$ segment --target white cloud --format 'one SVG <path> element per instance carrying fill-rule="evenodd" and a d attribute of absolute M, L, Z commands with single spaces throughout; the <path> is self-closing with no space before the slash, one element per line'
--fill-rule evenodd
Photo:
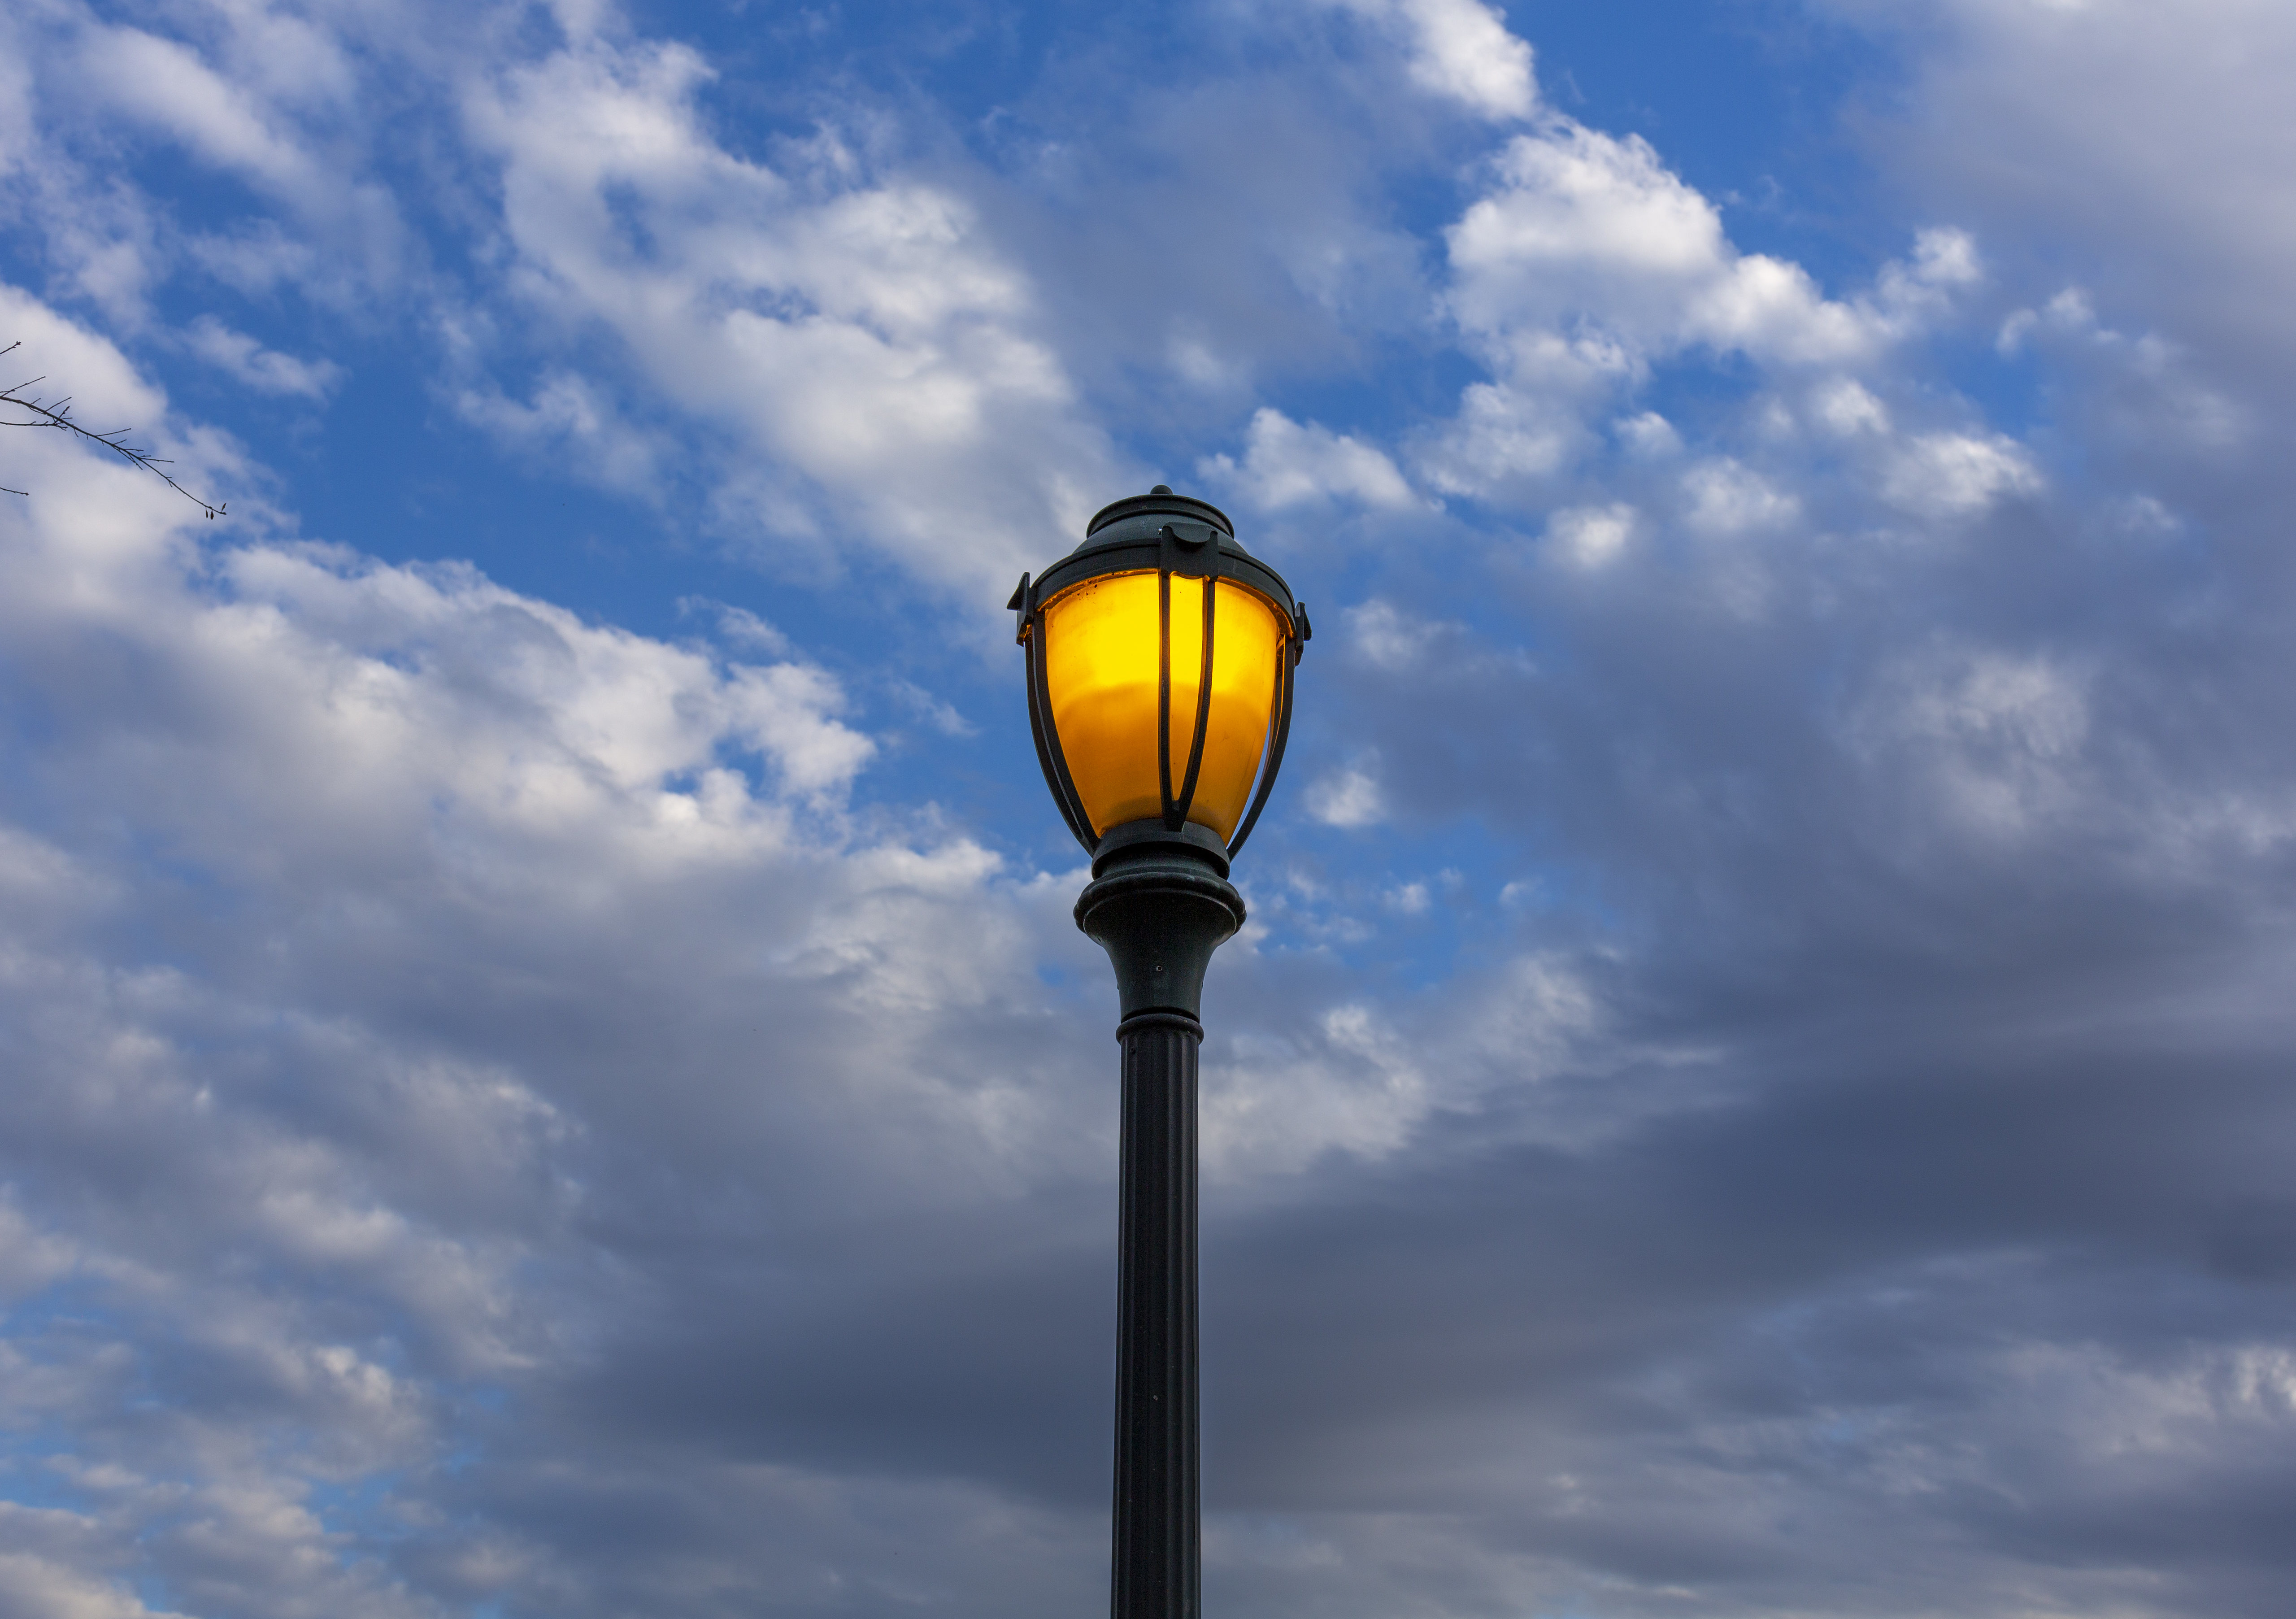
<path fill-rule="evenodd" d="M 1820 423 L 1835 435 L 1844 437 L 1888 432 L 1891 424 L 1889 412 L 1878 399 L 1854 379 L 1838 378 L 1819 388 L 1812 402 L 1813 414 Z"/>
<path fill-rule="evenodd" d="M 1375 599 L 1347 611 L 1348 650 L 1372 668 L 1390 676 L 1419 669 L 1431 653 L 1447 648 L 1460 648 L 1471 645 L 1472 638 L 1457 622 L 1424 618 L 1401 610 L 1387 600 Z"/>
<path fill-rule="evenodd" d="M 1374 601 L 1350 611 L 1349 617 L 1356 647 L 1373 666 L 1393 673 L 1414 665 L 1430 640 L 1426 627 L 1406 619 L 1389 602 Z"/>
<path fill-rule="evenodd" d="M 1627 277 L 1681 280 L 1711 274 L 1726 253 L 1718 213 L 1703 198 L 1666 169 L 1653 148 L 1636 136 L 1620 140 L 1579 125 L 1562 122 L 1549 132 L 1515 136 L 1496 160 L 1498 187 L 1471 205 L 1448 234 L 1452 262 L 1463 279 L 1458 299 L 1464 314 L 1475 325 L 1494 325 L 1512 316 L 1532 289 L 1516 279 L 1521 269 L 1535 266 L 1566 275 L 1588 270 Z"/>
<path fill-rule="evenodd" d="M 69 1239 L 37 1228 L 22 1214 L 6 1191 L 0 1189 L 0 1300 L 12 1302 L 37 1292 L 70 1272 L 80 1258 L 76 1247 Z M 6 881 L 5 847 L 0 847 L 0 882 Z M 21 834 L 8 833 L 7 842 L 21 841 Z"/>
<path fill-rule="evenodd" d="M 1491 119 L 1518 119 L 1529 117 L 1538 104 L 1532 47 L 1508 29 L 1504 12 L 1478 0 L 1324 0 L 1376 22 L 1407 42 L 1406 57 L 1410 78 L 1422 88 Z"/>
<path fill-rule="evenodd" d="M 1249 384 L 1249 368 L 1240 353 L 1219 350 L 1201 333 L 1177 331 L 1166 343 L 1166 358 L 1172 370 L 1193 386 L 1210 393 L 1234 393 L 1244 390 Z"/>
<path fill-rule="evenodd" d="M 1273 510 L 1337 498 L 1354 500 L 1374 507 L 1402 507 L 1414 503 L 1410 487 L 1385 453 L 1353 437 L 1332 432 L 1316 423 L 1299 424 L 1271 407 L 1261 407 L 1247 427 L 1245 456 L 1241 465 L 1226 455 L 1206 457 L 1197 464 L 1200 476 L 1236 491 L 1260 510 Z"/>
<path fill-rule="evenodd" d="M 147 1607 L 124 1583 L 94 1579 L 65 1565 L 21 1551 L 0 1549 L 0 1602 L 14 1612 L 43 1615 L 45 1619 L 185 1619 L 173 1610 Z M 10 1504 L 0 1504 L 0 1533 L 14 1526 L 27 1509 Z"/>
<path fill-rule="evenodd" d="M 1629 1124 L 1649 1097 L 1620 1095 L 1572 1118 L 1539 1105 L 1541 1084 L 1580 1060 L 1603 1032 L 1609 1019 L 1597 994 L 1565 960 L 1529 953 L 1496 960 L 1436 1017 L 1413 1026 L 1378 1003 L 1348 1002 L 1330 1008 L 1287 1040 L 1239 1040 L 1233 1059 L 1209 1074 L 1203 1101 L 1203 1148 L 1208 1173 L 1233 1184 L 1263 1177 L 1297 1175 L 1332 1151 L 1374 1162 L 1398 1155 L 1438 1114 L 1474 1115 L 1502 1097 L 1512 1112 L 1505 1122 L 1479 1121 L 1488 1140 L 1501 1130 L 1578 1149 Z M 1383 896 L 1384 905 L 1408 916 L 1425 914 L 1432 905 L 1425 885 L 1413 883 Z M 1644 1055 L 1660 1063 L 1681 1058 L 1655 1049 Z"/>
<path fill-rule="evenodd" d="M 1628 344 L 1600 330 L 1558 331 L 1525 325 L 1494 334 L 1505 349 L 1494 357 L 1501 381 L 1471 383 L 1463 390 L 1457 415 L 1423 443 L 1417 459 L 1423 476 L 1442 492 L 1537 500 L 1543 486 L 1600 443 L 1594 423 L 1616 395 L 1647 374 L 1645 362 Z"/>
<path fill-rule="evenodd" d="M 21 368 L 9 378 L 12 382 L 34 374 L 70 381 L 68 390 L 58 386 L 55 390 L 72 394 L 80 415 L 107 423 L 114 416 L 141 423 L 155 423 L 166 415 L 166 400 L 159 390 L 135 371 L 117 348 L 93 332 L 14 287 L 0 282 L 0 324 L 19 346 L 7 363 Z"/>
<path fill-rule="evenodd" d="M 175 136 L 196 154 L 287 196 L 308 196 L 323 184 L 318 168 L 291 138 L 270 127 L 258 101 L 213 70 L 188 45 L 130 28 L 96 28 L 83 37 L 82 55 L 85 83 L 104 96 L 115 111 L 149 122 Z"/>
<path fill-rule="evenodd" d="M 1454 278 L 1452 301 L 1464 329 L 1503 354 L 1518 329 L 1549 330 L 1577 316 L 1590 318 L 1639 354 L 1662 353 L 1686 344 L 1706 343 L 1779 364 L 1834 363 L 1866 358 L 1898 333 L 1902 322 L 1891 309 L 1828 301 L 1800 267 L 1763 255 L 1741 255 L 1727 241 L 1714 205 L 1666 168 L 1654 149 L 1639 136 L 1615 137 L 1560 119 L 1540 132 L 1516 136 L 1496 161 L 1496 185 L 1466 210 L 1447 234 Z M 1920 239 L 1915 266 L 1885 271 L 1882 288 L 1902 306 L 1913 290 L 1955 284 L 1968 256 L 1961 238 L 1933 233 Z"/>
<path fill-rule="evenodd" d="M 777 764 L 784 782 L 793 791 L 816 796 L 844 789 L 875 752 L 875 744 L 831 717 L 844 707 L 844 695 L 837 682 L 819 669 L 783 662 L 764 669 L 744 667 L 732 671 L 731 728 Z"/>
<path fill-rule="evenodd" d="M 1681 486 L 1688 499 L 1685 520 L 1694 529 L 1715 537 L 1775 530 L 1793 522 L 1800 515 L 1800 501 L 1792 491 L 1781 489 L 1758 472 L 1730 457 L 1718 457 L 1697 464 L 1684 474 Z"/>
<path fill-rule="evenodd" d="M 1983 279 L 1974 242 L 1962 230 L 1932 227 L 1917 233 L 1908 259 L 1882 266 L 1870 290 L 1845 300 L 1827 298 L 1802 267 L 1768 255 L 1741 253 L 1726 237 L 1716 206 L 1666 167 L 1654 148 L 1636 136 L 1613 136 L 1557 116 L 1509 142 L 1491 162 L 1492 183 L 1446 233 L 1451 278 L 1447 306 L 1467 341 L 1496 375 L 1464 390 L 1458 412 L 1420 454 L 1425 477 L 1439 489 L 1488 498 L 1539 497 L 1538 482 L 1570 472 L 1601 444 L 1594 423 L 1607 417 L 1624 448 L 1648 460 L 1678 453 L 1679 435 L 1653 412 L 1616 413 L 1656 364 L 1702 348 L 1736 353 L 1788 378 L 1831 371 L 1816 400 L 1819 417 L 1839 433 L 1888 420 L 1860 375 L 1880 374 L 1892 348 L 1956 316 L 1956 298 Z M 1775 399 L 1767 402 L 1772 436 L 1792 428 Z M 1748 424 L 1762 431 L 1759 404 Z"/>
<path fill-rule="evenodd" d="M 2046 656 L 1960 646 L 1940 646 L 1906 661 L 1883 681 L 1857 722 L 1860 744 L 1875 759 L 1893 745 L 1907 750 L 1908 763 L 1930 800 L 1944 808 L 1951 822 L 1990 838 L 2021 838 L 2106 806 L 2095 804 L 2085 780 L 2084 754 L 2092 730 L 2089 672 Z"/>
<path fill-rule="evenodd" d="M 2021 446 L 2003 436 L 1938 433 L 1915 436 L 1894 452 L 1882 489 L 1885 498 L 1906 512 L 1933 519 L 1964 518 L 1980 513 L 2005 496 L 2033 494 L 2042 487 L 2042 478 Z"/>
<path fill-rule="evenodd" d="M 75 7 L 56 17 L 68 46 L 37 53 L 45 146 L 36 161 L 46 174 L 72 175 L 91 160 L 116 177 L 107 185 L 89 176 L 81 187 L 50 186 L 43 199 L 43 223 L 79 242 L 85 274 L 111 284 L 107 296 L 124 315 L 144 319 L 140 286 L 165 270 L 176 245 L 173 230 L 147 218 L 157 210 L 117 178 L 121 137 L 130 132 L 173 144 L 195 161 L 242 182 L 285 210 L 286 220 L 255 226 L 291 254 L 307 294 L 339 308 L 402 288 L 414 259 L 410 234 L 389 187 L 372 177 L 356 143 L 343 140 L 346 113 L 355 128 L 363 111 L 357 70 L 333 30 L 303 18 L 250 4 L 184 17 L 188 39 L 105 22 Z"/>
<path fill-rule="evenodd" d="M 2256 415 L 2208 374 L 2191 348 L 2152 333 L 2130 333 L 2103 323 L 2087 289 L 2070 285 L 2035 308 L 2019 308 L 2001 322 L 1995 348 L 2005 359 L 2041 354 L 2084 381 L 2081 401 L 2103 433 L 2136 448 L 2174 445 L 2223 455 L 2243 447 L 2256 429 Z"/>
<path fill-rule="evenodd" d="M 1367 1157 L 1384 1156 L 1400 1146 L 1431 1105 L 1432 1088 L 1410 1042 L 1366 1006 L 1348 1004 L 1325 1013 L 1310 1051 L 1279 1054 L 1250 1048 L 1207 1089 L 1202 1102 L 1201 1149 L 1209 1174 L 1226 1179 L 1249 1173 L 1296 1173 L 1333 1149 Z"/>
<path fill-rule="evenodd" d="M 1666 418 L 1655 412 L 1646 410 L 1614 422 L 1612 431 L 1622 443 L 1637 456 L 1649 460 L 1665 459 L 1681 453 L 1684 445 L 1680 434 Z"/>
<path fill-rule="evenodd" d="M 1634 534 L 1639 519 L 1635 506 L 1626 503 L 1612 503 L 1605 505 L 1564 508 L 1549 516 L 1546 538 L 1571 564 L 1585 570 L 1597 569 L 1618 557 Z"/>
<path fill-rule="evenodd" d="M 676 604 L 680 615 L 707 614 L 715 620 L 719 635 L 740 648 L 775 658 L 788 658 L 794 651 L 793 644 L 783 631 L 746 608 L 698 597 L 682 597 Z"/>
<path fill-rule="evenodd" d="M 305 360 L 265 348 L 251 337 L 228 328 L 209 314 L 195 318 L 185 337 L 191 350 L 258 391 L 322 400 L 340 382 L 342 369 L 326 359 Z"/>
<path fill-rule="evenodd" d="M 1326 825 L 1357 829 L 1374 825 L 1386 818 L 1384 793 L 1377 777 L 1361 764 L 1341 769 L 1309 785 L 1305 797 L 1309 812 Z"/>
<path fill-rule="evenodd" d="M 1073 415 L 1071 389 L 1053 350 L 1034 332 L 1033 292 L 957 193 L 916 179 L 855 180 L 851 155 L 832 143 L 818 145 L 797 180 L 725 151 L 704 131 L 693 103 L 709 70 L 684 46 L 593 43 L 501 74 L 472 95 L 471 120 L 502 164 L 504 227 L 517 254 L 513 287 L 573 332 L 596 325 L 613 331 L 660 399 L 724 426 L 745 446 L 744 464 L 725 472 L 718 506 L 730 523 L 803 541 L 817 522 L 808 508 L 817 499 L 920 574 L 985 598 L 1073 532 L 1114 477 L 1104 440 Z M 1006 520 L 974 529 L 967 545 L 947 543 L 950 509 L 998 510 Z"/>
<path fill-rule="evenodd" d="M 467 420 L 510 444 L 544 459 L 569 477 L 645 498 L 657 496 L 668 447 L 658 431 L 629 419 L 609 395 L 593 381 L 566 370 L 553 370 L 537 380 L 529 401 L 512 399 L 488 386 L 461 389 L 455 399 L 455 408 Z"/>
<path fill-rule="evenodd" d="M 1824 299 L 1802 267 L 1757 253 L 1734 259 L 1724 272 L 1692 294 L 1682 326 L 1685 337 L 1787 363 L 1830 363 L 1862 357 L 1870 353 L 1885 330 L 1867 314 Z"/>
<path fill-rule="evenodd" d="M 1907 722 L 1925 735 L 1955 737 L 2050 760 L 2063 759 L 2078 750 L 2088 729 L 2080 682 L 2047 660 L 1979 653 L 1937 684 L 1925 687 L 1910 702 Z"/>

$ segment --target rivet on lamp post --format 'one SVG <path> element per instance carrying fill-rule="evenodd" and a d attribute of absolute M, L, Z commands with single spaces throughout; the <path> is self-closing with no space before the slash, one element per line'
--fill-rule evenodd
<path fill-rule="evenodd" d="M 1074 908 L 1078 927 L 1108 950 L 1119 988 L 1122 1077 L 1119 1216 L 1119 1305 L 1111 1608 L 1113 1619 L 1199 1619 L 1201 1606 L 1197 1299 L 1197 1089 L 1201 985 L 1212 952 L 1243 925 L 1246 909 L 1227 873 L 1267 801 L 1289 736 L 1294 670 L 1311 627 L 1281 576 L 1244 551 L 1219 509 L 1160 486 L 1097 513 L 1078 548 L 1034 580 L 1025 574 L 1009 604 L 1026 656 L 1029 712 L 1041 767 L 1066 823 L 1093 859 L 1093 877 Z"/>

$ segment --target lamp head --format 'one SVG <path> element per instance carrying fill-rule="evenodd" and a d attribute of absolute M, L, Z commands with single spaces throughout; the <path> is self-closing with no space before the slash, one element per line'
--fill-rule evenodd
<path fill-rule="evenodd" d="M 1294 670 L 1311 627 L 1281 576 L 1243 549 L 1219 508 L 1163 487 L 1110 504 L 1093 518 L 1078 547 L 1034 579 L 1025 573 L 1010 603 L 1026 658 L 1031 727 L 1047 782 L 1069 826 L 1099 866 L 1118 850 L 1148 842 L 1186 842 L 1211 857 L 1223 875 L 1253 827 L 1270 792 L 1288 736 Z"/>

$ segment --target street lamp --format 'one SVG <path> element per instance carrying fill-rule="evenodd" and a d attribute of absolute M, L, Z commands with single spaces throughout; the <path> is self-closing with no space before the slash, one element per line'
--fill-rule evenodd
<path fill-rule="evenodd" d="M 1122 1078 L 1119 1214 L 1119 1306 L 1111 1609 L 1113 1619 L 1198 1619 L 1201 1611 L 1197 1299 L 1197 1089 L 1201 983 L 1212 952 L 1245 922 L 1245 905 L 1226 875 L 1267 801 L 1289 736 L 1294 670 L 1311 627 L 1281 576 L 1243 550 L 1219 509 L 1161 486 L 1103 507 L 1087 526 L 1085 542 L 1033 581 L 1025 573 L 1009 604 L 1025 654 L 1030 726 L 1046 781 L 1068 826 L 1093 859 L 1093 877 L 1074 908 L 1078 926 L 1108 950 L 1119 988 Z"/>

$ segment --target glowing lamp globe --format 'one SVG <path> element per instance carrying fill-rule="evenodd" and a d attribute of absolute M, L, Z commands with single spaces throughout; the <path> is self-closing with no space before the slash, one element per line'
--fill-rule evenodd
<path fill-rule="evenodd" d="M 1281 763 L 1291 717 L 1293 670 L 1311 629 L 1281 576 L 1243 549 L 1219 508 L 1162 487 L 1110 505 L 1093 518 L 1082 546 L 1035 579 L 1024 575 L 1009 604 L 1017 614 L 1016 638 L 1026 652 L 1030 724 L 1047 784 L 1070 830 L 1095 858 L 1142 842 L 1184 842 L 1215 855 L 1221 874 L 1256 824 Z"/>

